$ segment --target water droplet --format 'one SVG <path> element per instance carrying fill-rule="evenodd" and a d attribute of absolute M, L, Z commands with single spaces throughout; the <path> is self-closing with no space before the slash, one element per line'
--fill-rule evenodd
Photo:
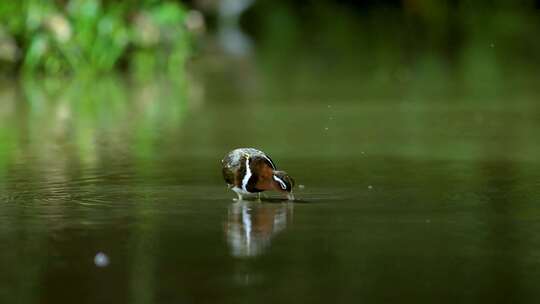
<path fill-rule="evenodd" d="M 97 267 L 107 267 L 109 264 L 109 258 L 106 254 L 102 252 L 98 252 L 94 258 L 94 262 Z"/>

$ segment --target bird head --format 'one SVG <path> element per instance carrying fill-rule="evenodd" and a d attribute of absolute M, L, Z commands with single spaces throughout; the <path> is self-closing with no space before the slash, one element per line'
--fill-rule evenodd
<path fill-rule="evenodd" d="M 288 175 L 285 171 L 274 171 L 273 175 L 272 177 L 275 188 L 283 192 L 288 192 L 290 193 L 292 191 L 295 184 L 294 179 Z"/>

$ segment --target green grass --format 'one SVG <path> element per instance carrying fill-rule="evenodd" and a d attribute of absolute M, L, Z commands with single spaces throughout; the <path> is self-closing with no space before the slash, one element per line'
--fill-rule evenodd
<path fill-rule="evenodd" d="M 121 1 L 79 0 L 59 1 L 21 0 L 23 1 L 4 1 L 0 3 L 0 46 L 5 46 L 4 57 L 0 51 L 0 65 L 5 70 L 21 70 L 25 72 L 49 74 L 73 74 L 106 72 L 117 69 L 126 69 L 142 74 L 157 70 L 164 71 L 177 70 L 184 62 L 190 48 L 190 37 L 184 25 L 184 21 L 187 10 L 178 2 L 140 0 L 136 1 Z"/>

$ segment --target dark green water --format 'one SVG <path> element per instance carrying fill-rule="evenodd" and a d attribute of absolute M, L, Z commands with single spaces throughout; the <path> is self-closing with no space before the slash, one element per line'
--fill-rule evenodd
<path fill-rule="evenodd" d="M 335 74 L 318 72 L 318 66 L 297 64 L 287 74 L 265 69 L 248 60 L 222 65 L 209 62 L 187 79 L 143 81 L 104 77 L 98 81 L 27 79 L 1 82 L 0 98 L 0 303 L 319 303 L 458 302 L 533 303 L 539 300 L 540 260 L 540 142 L 537 138 L 540 127 L 540 91 L 530 84 L 538 75 L 523 76 L 527 81 L 492 80 L 488 82 L 429 76 L 408 69 L 406 80 L 385 79 L 365 83 L 369 75 L 339 66 Z M 303 187 L 296 190 L 297 203 L 275 201 L 234 203 L 222 180 L 219 161 L 226 152 L 241 145 L 263 149 Z M 100 252 L 109 261 L 99 266 L 95 259 Z"/>

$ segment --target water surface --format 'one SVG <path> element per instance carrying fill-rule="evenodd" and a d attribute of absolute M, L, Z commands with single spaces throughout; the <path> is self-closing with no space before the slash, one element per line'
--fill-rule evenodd
<path fill-rule="evenodd" d="M 203 63 L 187 79 L 139 82 L 125 77 L 105 77 L 98 81 L 34 79 L 3 81 L 0 93 L 0 303 L 297 303 L 406 302 L 533 302 L 540 298 L 536 283 L 540 280 L 540 182 L 540 143 L 536 138 L 540 125 L 539 91 L 525 84 L 518 90 L 502 87 L 503 94 L 490 94 L 481 84 L 470 89 L 470 83 L 443 82 L 439 91 L 423 91 L 419 85 L 425 78 L 409 80 L 408 85 L 358 84 L 354 71 L 348 71 L 338 82 L 334 76 L 295 66 L 293 75 L 270 72 L 247 60 L 231 70 Z M 233 202 L 234 193 L 227 190 L 220 174 L 220 160 L 230 149 L 245 146 L 257 147 L 269 153 L 280 168 L 287 170 L 302 187 L 296 190 L 297 202 L 282 202 L 272 193 L 262 202 Z"/>

